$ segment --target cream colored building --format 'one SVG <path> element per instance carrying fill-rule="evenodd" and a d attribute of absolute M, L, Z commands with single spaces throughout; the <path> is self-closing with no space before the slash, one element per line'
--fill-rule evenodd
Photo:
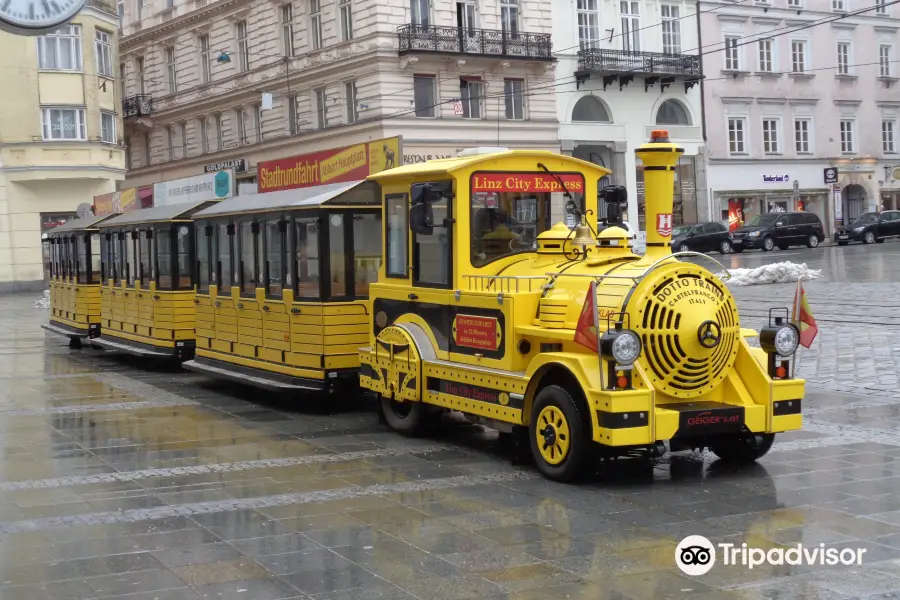
<path fill-rule="evenodd" d="M 123 22 L 121 50 L 125 78 L 125 124 L 131 166 L 124 187 L 135 187 L 200 174 L 219 165 L 238 163 L 237 183 L 254 183 L 257 162 L 403 135 L 403 162 L 421 161 L 434 156 L 455 156 L 458 149 L 479 145 L 559 149 L 549 3 L 520 0 L 293 0 L 120 0 Z M 271 94 L 271 108 L 262 104 L 263 94 Z"/>
<path fill-rule="evenodd" d="M 41 37 L 29 37 L 0 32 L 0 79 L 4 88 L 0 98 L 0 292 L 44 288 L 44 275 L 41 235 L 53 225 L 75 215 L 79 205 L 92 203 L 94 196 L 116 190 L 116 181 L 125 177 L 125 154 L 122 135 L 120 86 L 118 82 L 117 20 L 111 0 L 88 0 L 85 9 L 68 24 L 52 34 Z"/>

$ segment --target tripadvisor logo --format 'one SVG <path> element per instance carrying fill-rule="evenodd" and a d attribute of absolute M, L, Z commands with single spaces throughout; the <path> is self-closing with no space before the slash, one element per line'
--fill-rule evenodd
<path fill-rule="evenodd" d="M 688 575 L 697 576 L 707 574 L 716 563 L 718 554 L 723 566 L 740 566 L 750 569 L 763 565 L 820 565 L 824 566 L 849 565 L 861 565 L 866 548 L 841 548 L 827 547 L 823 544 L 811 547 L 800 544 L 788 547 L 766 549 L 750 547 L 746 544 L 720 543 L 715 545 L 703 536 L 693 535 L 685 538 L 677 546 L 675 552 L 675 561 L 680 570 Z"/>

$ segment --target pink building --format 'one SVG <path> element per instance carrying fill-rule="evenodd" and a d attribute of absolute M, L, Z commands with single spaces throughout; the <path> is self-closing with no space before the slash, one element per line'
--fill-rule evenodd
<path fill-rule="evenodd" d="M 775 211 L 807 210 L 818 214 L 830 232 L 836 222 L 851 220 L 865 211 L 900 207 L 900 181 L 894 179 L 894 169 L 900 164 L 900 7 L 859 0 L 772 0 L 737 3 L 705 0 L 699 4 L 703 53 L 705 121 L 709 159 L 709 218 L 727 219 L 729 209 L 741 208 L 746 220 L 756 214 Z M 836 168 L 837 183 L 826 182 L 826 169 Z"/>

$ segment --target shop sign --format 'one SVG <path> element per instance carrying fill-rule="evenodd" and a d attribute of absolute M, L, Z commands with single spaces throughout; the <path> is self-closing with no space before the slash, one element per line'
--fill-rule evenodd
<path fill-rule="evenodd" d="M 94 216 L 104 216 L 114 214 L 122 213 L 141 208 L 136 189 L 132 189 L 124 190 L 96 196 L 94 197 L 93 208 Z"/>
<path fill-rule="evenodd" d="M 561 181 L 567 191 L 573 192 L 584 193 L 584 179 L 580 174 L 560 173 L 555 176 L 545 173 L 523 173 L 479 172 L 472 175 L 471 192 L 512 192 L 537 193 L 562 192 Z"/>
<path fill-rule="evenodd" d="M 205 173 L 214 173 L 222 170 L 233 169 L 235 173 L 245 173 L 248 169 L 248 162 L 246 158 L 240 158 L 207 165 L 205 165 L 204 170 Z"/>
<path fill-rule="evenodd" d="M 767 175 L 763 174 L 763 181 L 767 183 L 785 183 L 790 181 L 790 176 L 786 174 L 776 175 Z"/>
<path fill-rule="evenodd" d="M 842 193 L 838 185 L 835 185 L 833 191 L 833 209 L 834 217 L 836 222 L 843 222 L 842 207 Z"/>
<path fill-rule="evenodd" d="M 441 152 L 437 151 L 426 151 L 417 153 L 403 154 L 403 164 L 412 164 L 423 163 L 432 160 L 438 160 L 443 159 L 456 158 L 460 149 L 457 149 L 453 151 L 445 151 Z"/>
<path fill-rule="evenodd" d="M 838 169 L 833 167 L 829 167 L 824 169 L 824 184 L 833 184 L 838 182 Z"/>
<path fill-rule="evenodd" d="M 235 182 L 233 170 L 229 169 L 216 172 L 164 182 L 156 183 L 154 187 L 154 206 L 165 206 L 190 202 L 200 202 L 225 199 L 234 195 Z"/>
<path fill-rule="evenodd" d="M 401 151 L 401 137 L 397 136 L 357 145 L 257 163 L 259 193 L 301 188 L 332 183 L 338 183 L 362 180 L 371 175 L 400 165 Z"/>

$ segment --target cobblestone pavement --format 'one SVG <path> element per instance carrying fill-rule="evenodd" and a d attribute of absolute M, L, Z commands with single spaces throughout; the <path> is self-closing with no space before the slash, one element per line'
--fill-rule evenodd
<path fill-rule="evenodd" d="M 571 487 L 544 481 L 528 467 L 513 467 L 499 449 L 495 435 L 455 421 L 429 439 L 405 439 L 383 429 L 366 406 L 354 403 L 330 412 L 179 371 L 90 350 L 77 351 L 39 329 L 47 311 L 32 309 L 32 296 L 0 296 L 0 510 L 0 600 L 186 599 L 445 600 L 498 600 L 827 599 L 900 597 L 900 395 L 897 384 L 900 350 L 898 306 L 900 242 L 869 247 L 826 248 L 724 257 L 728 266 L 757 266 L 773 260 L 790 260 L 823 269 L 827 278 L 805 285 L 822 331 L 812 350 L 801 352 L 799 372 L 809 380 L 804 431 L 779 436 L 771 453 L 751 469 L 726 469 L 711 456 L 685 452 L 655 461 L 625 460 L 602 468 L 585 483 Z M 862 565 L 715 566 L 706 576 L 686 577 L 674 566 L 674 546 L 688 534 L 766 549 L 795 546 L 867 549 Z M 760 327 L 771 304 L 790 305 L 793 284 L 736 288 L 745 326 Z"/>

